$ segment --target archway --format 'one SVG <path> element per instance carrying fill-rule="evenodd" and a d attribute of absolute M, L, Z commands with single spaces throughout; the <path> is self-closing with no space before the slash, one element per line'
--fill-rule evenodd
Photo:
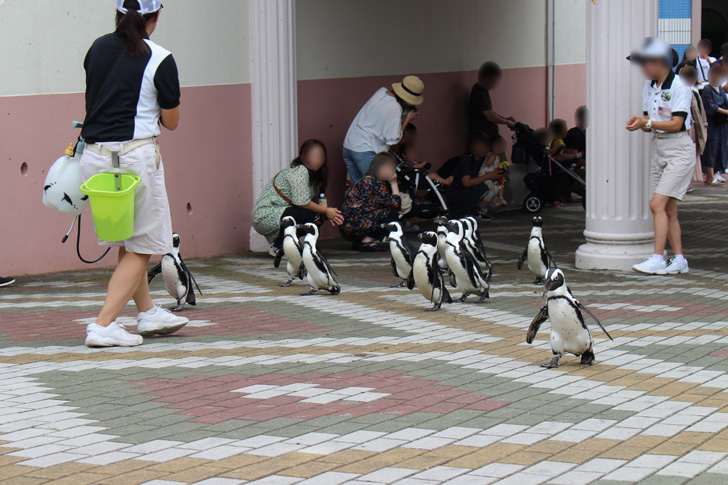
<path fill-rule="evenodd" d="M 727 41 L 726 32 L 728 28 L 728 22 L 725 21 L 728 16 L 728 2 L 720 1 L 722 2 L 709 2 L 713 4 L 709 7 L 704 7 L 702 11 L 702 23 L 701 27 L 702 31 L 701 37 L 706 38 L 711 40 L 713 44 L 713 51 L 712 55 L 716 57 L 720 57 L 720 46 Z"/>

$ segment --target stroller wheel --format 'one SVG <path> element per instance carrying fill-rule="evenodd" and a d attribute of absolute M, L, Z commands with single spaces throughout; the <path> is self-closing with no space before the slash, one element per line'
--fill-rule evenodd
<path fill-rule="evenodd" d="M 527 212 L 532 213 L 538 213 L 543 209 L 544 203 L 543 199 L 538 196 L 534 194 L 530 194 L 524 201 L 524 208 Z"/>

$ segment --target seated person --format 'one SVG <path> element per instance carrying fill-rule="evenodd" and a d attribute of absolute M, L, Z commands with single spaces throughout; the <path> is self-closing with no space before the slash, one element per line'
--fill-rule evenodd
<path fill-rule="evenodd" d="M 506 147 L 506 141 L 500 136 L 496 136 L 491 141 L 491 149 L 484 161 L 481 167 L 478 175 L 481 176 L 499 170 L 507 170 L 510 164 L 502 155 L 505 151 Z M 503 196 L 505 185 L 505 175 L 494 179 L 484 181 L 489 188 L 489 192 L 481 205 L 485 205 L 487 210 L 487 203 L 492 203 L 496 207 L 500 207 L 507 204 Z"/>
<path fill-rule="evenodd" d="M 491 146 L 488 138 L 483 132 L 475 132 L 470 135 L 469 146 L 469 152 L 462 156 L 453 172 L 453 181 L 446 193 L 451 218 L 457 219 L 472 215 L 479 203 L 489 195 L 490 189 L 485 182 L 497 179 L 506 173 L 501 169 L 482 175 L 478 175 Z M 482 220 L 489 220 L 493 218 L 485 214 L 478 214 Z"/>
<path fill-rule="evenodd" d="M 548 146 L 547 151 L 552 157 L 557 159 L 565 157 L 565 152 L 566 146 L 564 140 L 566 137 L 568 131 L 566 122 L 562 119 L 554 119 L 549 124 L 548 129 L 551 141 Z"/>
<path fill-rule="evenodd" d="M 365 252 L 377 252 L 386 251 L 385 247 L 378 245 L 378 241 L 383 240 L 388 232 L 379 226 L 398 220 L 401 201 L 396 171 L 397 160 L 394 155 L 388 152 L 381 152 L 374 157 L 366 175 L 356 183 L 346 195 L 342 211 L 344 221 L 339 228 L 343 237 L 353 243 L 354 249 Z"/>
<path fill-rule="evenodd" d="M 588 125 L 588 110 L 586 106 L 581 106 L 576 110 L 575 117 L 575 122 L 576 126 L 568 130 L 564 139 L 565 147 L 565 152 L 575 158 L 581 159 L 579 166 L 584 166 L 583 158 L 585 160 L 586 144 L 586 132 Z"/>
<path fill-rule="evenodd" d="M 335 208 L 325 207 L 314 202 L 318 194 L 325 192 L 327 179 L 327 152 L 324 143 L 315 139 L 309 139 L 302 144 L 297 158 L 292 161 L 290 167 L 280 171 L 265 187 L 252 210 L 252 221 L 254 229 L 266 238 L 271 245 L 270 253 L 274 255 L 282 248 L 283 234 L 279 229 L 281 218 L 291 216 L 300 224 L 312 222 L 322 224 L 324 217 L 331 221 L 333 225 L 338 226 L 344 221 L 341 212 Z"/>
<path fill-rule="evenodd" d="M 390 148 L 390 151 L 412 168 L 427 170 L 428 162 L 416 162 L 417 144 L 419 136 L 416 126 L 410 122 L 405 129 L 403 135 L 402 140 L 398 143 Z M 437 172 L 428 173 L 428 177 L 434 181 L 442 184 L 448 187 L 452 182 L 452 177 L 446 178 L 440 177 Z"/>

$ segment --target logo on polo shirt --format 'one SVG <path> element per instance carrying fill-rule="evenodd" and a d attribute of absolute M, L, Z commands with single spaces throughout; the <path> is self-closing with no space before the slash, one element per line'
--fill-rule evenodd
<path fill-rule="evenodd" d="M 661 99 L 666 102 L 671 100 L 671 91 L 663 91 L 661 94 Z"/>

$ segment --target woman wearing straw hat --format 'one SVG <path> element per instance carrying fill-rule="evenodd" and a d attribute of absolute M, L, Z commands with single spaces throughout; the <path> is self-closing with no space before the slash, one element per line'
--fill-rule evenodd
<path fill-rule="evenodd" d="M 416 76 L 406 76 L 402 82 L 392 84 L 391 88 L 382 87 L 374 94 L 360 110 L 349 127 L 344 143 L 343 156 L 348 169 L 352 184 L 357 183 L 367 173 L 376 153 L 388 151 L 389 147 L 399 142 L 406 126 L 415 120 L 418 114 L 417 107 L 422 104 L 423 100 L 424 83 Z"/>

